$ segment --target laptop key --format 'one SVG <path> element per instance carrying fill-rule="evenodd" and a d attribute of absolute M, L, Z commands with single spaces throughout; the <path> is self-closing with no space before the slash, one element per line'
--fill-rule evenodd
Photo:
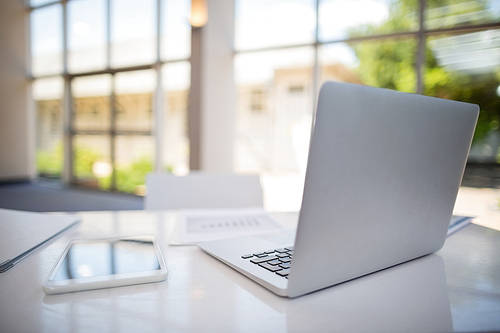
<path fill-rule="evenodd" d="M 275 256 L 266 256 L 268 257 L 256 258 L 252 259 L 249 261 L 255 264 L 259 264 L 264 262 L 274 260 L 279 258 Z"/>
<path fill-rule="evenodd" d="M 280 260 L 276 259 L 274 260 L 266 262 L 269 263 L 271 265 L 278 265 L 282 263 Z"/>
<path fill-rule="evenodd" d="M 250 259 L 249 258 L 253 257 L 253 254 L 246 254 L 248 255 L 244 255 L 240 258 L 246 259 Z"/>
<path fill-rule="evenodd" d="M 291 264 L 292 263 L 287 262 L 289 263 L 281 263 L 279 266 L 285 269 L 290 268 Z"/>
<path fill-rule="evenodd" d="M 272 272 L 274 272 L 282 270 L 282 268 L 278 266 L 274 266 L 269 264 L 270 263 L 261 263 L 258 265 Z"/>
<path fill-rule="evenodd" d="M 287 257 L 290 255 L 286 253 L 279 253 L 275 255 L 279 257 L 281 258 L 283 257 Z"/>
<path fill-rule="evenodd" d="M 255 254 L 256 257 L 260 258 L 268 256 L 266 253 L 262 253 L 258 254 Z"/>
<path fill-rule="evenodd" d="M 287 277 L 290 271 L 290 269 L 282 269 L 284 270 L 276 271 L 276 274 L 281 275 L 279 276 Z"/>
<path fill-rule="evenodd" d="M 291 258 L 287 257 L 286 257 L 279 258 L 280 261 L 284 263 L 287 263 L 291 261 Z"/>
<path fill-rule="evenodd" d="M 268 250 L 270 251 L 265 251 L 266 254 L 272 254 L 276 251 L 274 250 Z"/>
<path fill-rule="evenodd" d="M 276 252 L 281 253 L 286 253 L 288 250 L 284 248 L 280 248 L 282 249 L 276 249 Z"/>

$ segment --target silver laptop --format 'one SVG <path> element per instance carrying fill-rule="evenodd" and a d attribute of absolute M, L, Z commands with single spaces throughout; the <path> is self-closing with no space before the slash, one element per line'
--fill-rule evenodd
<path fill-rule="evenodd" d="M 437 251 L 443 246 L 457 193 L 460 184 L 479 111 L 477 105 L 351 84 L 327 82 L 322 87 L 319 95 L 315 125 L 311 140 L 302 204 L 296 234 L 270 235 L 207 242 L 200 245 L 202 249 L 278 295 L 296 297 L 383 269 Z"/>

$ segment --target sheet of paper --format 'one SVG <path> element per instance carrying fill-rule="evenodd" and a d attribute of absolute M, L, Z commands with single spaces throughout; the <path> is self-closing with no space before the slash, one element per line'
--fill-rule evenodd
<path fill-rule="evenodd" d="M 230 209 L 226 210 L 187 210 L 181 211 L 174 217 L 174 229 L 169 242 L 170 245 L 189 245 L 207 241 L 260 234 L 265 234 L 285 230 L 283 226 L 276 221 L 267 213 L 262 209 Z M 465 216 L 452 216 L 448 230 L 448 236 L 469 224 L 473 217 Z"/>
<path fill-rule="evenodd" d="M 195 244 L 201 242 L 250 235 L 263 234 L 271 232 L 275 232 L 284 229 L 281 225 L 271 217 L 262 209 L 228 209 L 224 210 L 198 210 L 180 211 L 175 220 L 175 226 L 169 245 L 182 245 Z"/>

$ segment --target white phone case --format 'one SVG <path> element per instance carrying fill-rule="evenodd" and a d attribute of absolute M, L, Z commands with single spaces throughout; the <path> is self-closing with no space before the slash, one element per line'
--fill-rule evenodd
<path fill-rule="evenodd" d="M 88 239 L 74 240 L 70 241 L 56 264 L 51 271 L 48 278 L 43 287 L 46 294 L 56 294 L 79 291 L 123 286 L 162 281 L 166 279 L 167 273 L 165 262 L 160 249 L 154 237 L 148 236 L 136 236 L 134 237 L 118 237 L 95 239 Z M 63 262 L 69 249 L 73 244 L 78 243 L 101 241 L 116 241 L 123 239 L 135 239 L 148 240 L 152 241 L 155 252 L 160 268 L 159 270 L 144 271 L 140 272 L 90 277 L 56 281 L 53 279 L 60 266 Z"/>

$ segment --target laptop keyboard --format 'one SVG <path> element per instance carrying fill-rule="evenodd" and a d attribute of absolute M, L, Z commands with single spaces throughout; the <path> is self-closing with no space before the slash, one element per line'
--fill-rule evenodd
<path fill-rule="evenodd" d="M 280 276 L 288 279 L 288 275 L 290 271 L 290 266 L 294 251 L 294 247 L 290 246 L 290 247 L 281 248 L 273 250 L 265 251 L 257 253 L 244 255 L 241 258 L 249 261 L 263 268 Z"/>

